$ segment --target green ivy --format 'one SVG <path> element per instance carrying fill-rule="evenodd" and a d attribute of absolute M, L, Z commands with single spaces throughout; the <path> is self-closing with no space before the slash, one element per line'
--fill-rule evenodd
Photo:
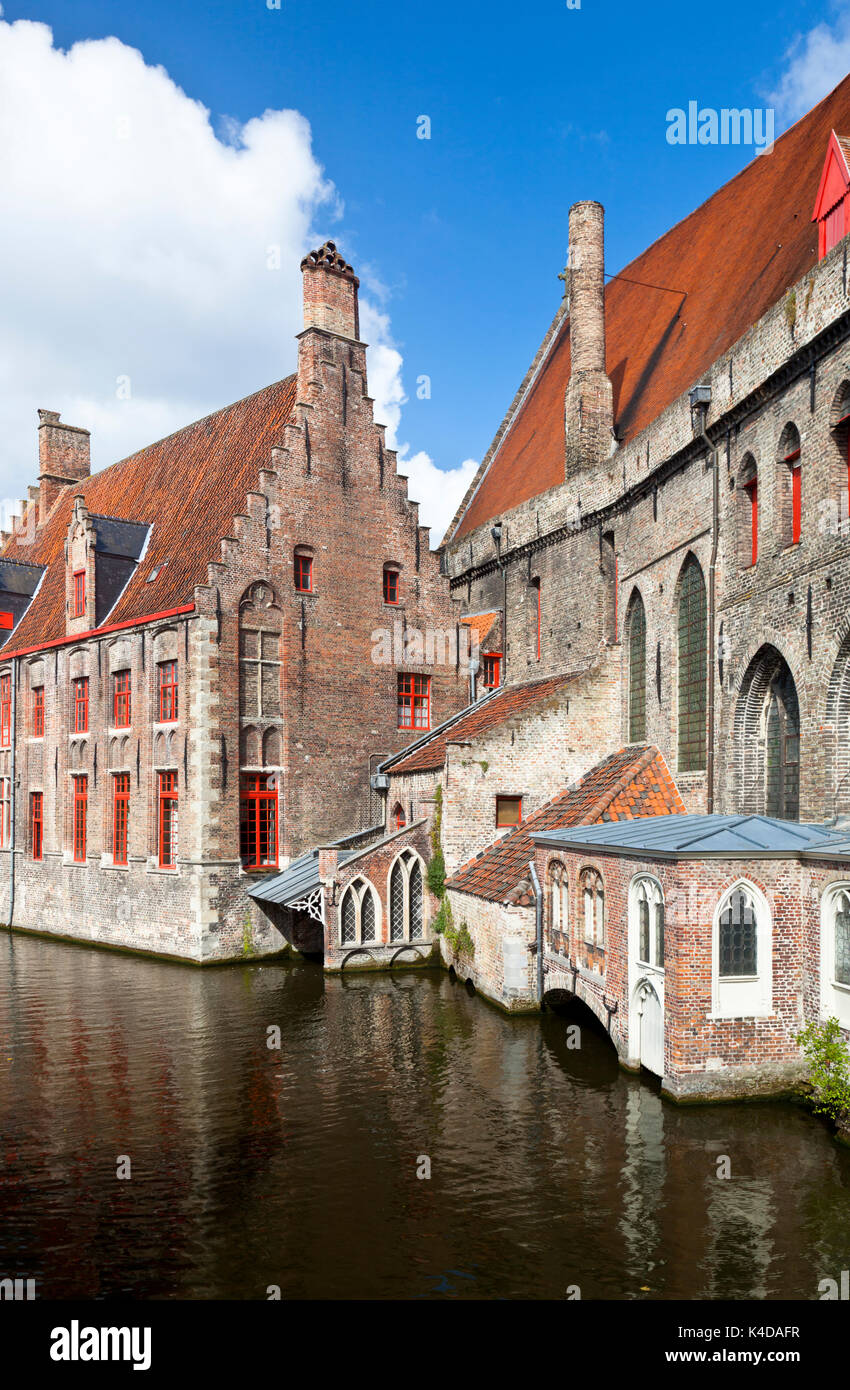
<path fill-rule="evenodd" d="M 442 787 L 439 783 L 434 795 L 435 807 L 433 822 L 430 834 L 432 850 L 432 857 L 428 865 L 426 877 L 429 890 L 436 897 L 442 901 L 444 897 L 446 873 L 444 856 L 441 846 L 441 832 L 443 801 Z"/>
<path fill-rule="evenodd" d="M 850 1110 L 850 1054 L 837 1017 L 831 1017 L 822 1022 L 813 1022 L 795 1035 L 795 1040 L 802 1049 L 809 1065 L 810 1078 L 813 1088 L 813 1107 L 816 1112 L 828 1114 L 833 1120 L 842 1119 Z"/>
<path fill-rule="evenodd" d="M 475 952 L 475 945 L 470 933 L 467 922 L 463 921 L 457 935 L 456 946 L 457 952 L 470 956 L 474 956 Z"/>

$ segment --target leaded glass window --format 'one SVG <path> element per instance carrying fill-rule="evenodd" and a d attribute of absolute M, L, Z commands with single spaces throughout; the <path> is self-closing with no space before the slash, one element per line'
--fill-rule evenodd
<path fill-rule="evenodd" d="M 423 893 L 421 869 L 417 860 L 413 862 L 409 877 L 410 893 L 410 931 L 411 939 L 421 939 L 423 934 Z"/>
<path fill-rule="evenodd" d="M 643 742 L 646 737 L 646 623 L 645 610 L 640 594 L 635 591 L 630 604 L 628 619 L 629 683 L 629 742 Z"/>
<path fill-rule="evenodd" d="M 752 977 L 757 975 L 757 929 L 755 904 L 749 894 L 739 888 L 732 893 L 720 915 L 719 924 L 719 976 L 724 977 Z"/>
<path fill-rule="evenodd" d="M 401 861 L 397 860 L 393 867 L 390 882 L 390 940 L 394 942 L 404 940 L 404 874 Z"/>
<path fill-rule="evenodd" d="M 835 899 L 834 937 L 834 983 L 850 986 L 850 895 L 842 890 Z"/>
<path fill-rule="evenodd" d="M 343 901 L 342 914 L 342 944 L 348 944 L 356 942 L 356 906 L 353 893 L 349 888 Z"/>
<path fill-rule="evenodd" d="M 690 554 L 684 564 L 681 575 L 678 608 L 678 767 L 683 772 L 704 770 L 706 763 L 706 710 L 707 642 L 706 591 L 701 569 L 694 555 Z"/>

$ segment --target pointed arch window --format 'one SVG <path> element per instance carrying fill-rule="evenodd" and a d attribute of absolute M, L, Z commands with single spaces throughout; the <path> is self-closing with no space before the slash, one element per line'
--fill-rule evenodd
<path fill-rule="evenodd" d="M 601 875 L 597 870 L 587 868 L 583 870 L 580 877 L 580 885 L 584 917 L 584 936 L 587 943 L 603 949 L 605 944 L 605 908 L 604 885 Z"/>
<path fill-rule="evenodd" d="M 390 871 L 389 884 L 390 926 L 390 941 L 421 940 L 424 934 L 423 880 L 420 861 L 412 851 L 406 850 L 395 861 Z"/>
<path fill-rule="evenodd" d="M 569 927 L 568 880 L 566 867 L 557 860 L 549 869 L 549 901 L 550 905 L 549 918 L 552 947 L 557 951 L 565 953 L 567 948 Z"/>
<path fill-rule="evenodd" d="M 694 555 L 690 553 L 681 571 L 678 605 L 678 767 L 681 772 L 705 770 L 706 763 L 707 610 L 705 585 L 700 566 Z"/>
<path fill-rule="evenodd" d="M 770 1012 L 772 1001 L 772 930 L 770 909 L 764 895 L 749 882 L 739 882 L 729 889 L 719 903 L 715 919 L 713 961 L 713 1012 L 719 1016 L 738 1017 L 762 1015 Z"/>
<path fill-rule="evenodd" d="M 635 590 L 630 601 L 627 616 L 629 676 L 629 742 L 634 743 L 646 741 L 646 619 L 644 606 L 640 593 Z"/>
<path fill-rule="evenodd" d="M 364 878 L 358 878 L 345 890 L 340 910 L 340 939 L 342 945 L 373 944 L 378 940 L 378 907 L 377 900 L 373 887 Z"/>
<path fill-rule="evenodd" d="M 652 878 L 640 878 L 637 882 L 635 890 L 635 900 L 637 913 L 635 949 L 639 963 L 662 969 L 664 964 L 664 927 L 665 923 L 664 898 L 660 885 Z"/>

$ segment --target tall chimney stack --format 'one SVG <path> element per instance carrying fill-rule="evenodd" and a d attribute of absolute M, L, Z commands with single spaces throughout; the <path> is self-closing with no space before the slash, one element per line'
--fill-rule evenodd
<path fill-rule="evenodd" d="M 90 430 L 62 423 L 59 412 L 39 408 L 39 525 L 44 522 L 58 495 L 68 485 L 81 482 L 90 476 Z"/>
<path fill-rule="evenodd" d="M 304 317 L 304 329 L 317 328 L 351 339 L 359 340 L 359 318 L 358 297 L 359 281 L 352 268 L 337 251 L 334 242 L 328 241 L 319 249 L 310 253 L 302 260 Z"/>
<path fill-rule="evenodd" d="M 565 400 L 566 476 L 598 466 L 608 458 L 612 450 L 613 404 L 612 385 L 606 373 L 604 300 L 604 208 L 598 201 L 582 201 L 572 206 L 569 217 L 569 303 L 571 374 Z"/>

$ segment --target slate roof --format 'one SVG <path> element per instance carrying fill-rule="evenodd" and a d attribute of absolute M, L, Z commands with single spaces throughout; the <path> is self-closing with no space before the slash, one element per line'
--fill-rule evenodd
<path fill-rule="evenodd" d="M 658 814 L 684 812 L 685 807 L 662 754 L 655 746 L 630 745 L 609 756 L 586 773 L 577 784 L 561 793 L 483 853 L 459 869 L 449 881 L 449 887 L 493 901 L 504 901 L 527 874 L 529 864 L 534 856 L 534 841 L 540 833 L 581 825 L 594 821 L 619 822 L 642 816 L 656 818 Z"/>
<path fill-rule="evenodd" d="M 771 153 L 754 158 L 700 207 L 660 237 L 605 286 L 607 370 L 612 382 L 616 431 L 620 440 L 631 440 L 687 389 L 818 261 L 818 233 L 811 216 L 832 129 L 850 131 L 850 80 L 848 76 L 820 103 L 777 140 Z M 564 395 L 571 369 L 567 315 L 554 334 L 555 340 L 460 519 L 446 535 L 458 537 L 564 481 Z M 665 287 L 688 294 L 659 292 L 646 285 Z"/>
<path fill-rule="evenodd" d="M 259 469 L 271 467 L 271 447 L 282 442 L 282 428 L 291 417 L 295 399 L 296 376 L 291 376 L 211 414 L 64 491 L 32 543 L 26 544 L 26 532 L 7 541 L 0 558 L 49 567 L 37 595 L 6 647 L 10 652 L 65 637 L 65 574 L 64 547 L 75 495 L 82 494 L 90 512 L 107 522 L 118 520 L 153 526 L 146 552 L 110 616 L 110 623 L 119 623 L 192 601 L 194 585 L 207 583 L 207 562 L 221 559 L 220 539 L 233 531 L 233 516 L 246 510 L 246 493 L 257 488 Z M 105 526 L 111 535 L 122 529 Z"/>
<path fill-rule="evenodd" d="M 680 814 L 655 816 L 637 821 L 554 830 L 548 829 L 534 835 L 535 842 L 556 846 L 584 848 L 644 855 L 653 858 L 678 859 L 720 857 L 724 858 L 793 857 L 803 853 L 828 854 L 847 852 L 849 846 L 846 832 L 758 815 Z"/>
<path fill-rule="evenodd" d="M 444 766 L 447 742 L 472 739 L 547 700 L 575 679 L 575 672 L 551 677 L 520 685 L 500 687 L 437 728 L 417 743 L 382 764 L 381 770 L 396 773 L 436 770 Z"/>
<path fill-rule="evenodd" d="M 318 850 L 314 849 L 293 861 L 282 873 L 260 880 L 246 891 L 255 900 L 274 903 L 280 906 L 286 906 L 304 900 L 319 887 Z M 360 851 L 354 847 L 349 850 L 339 850 L 337 863 L 341 865 Z"/>

